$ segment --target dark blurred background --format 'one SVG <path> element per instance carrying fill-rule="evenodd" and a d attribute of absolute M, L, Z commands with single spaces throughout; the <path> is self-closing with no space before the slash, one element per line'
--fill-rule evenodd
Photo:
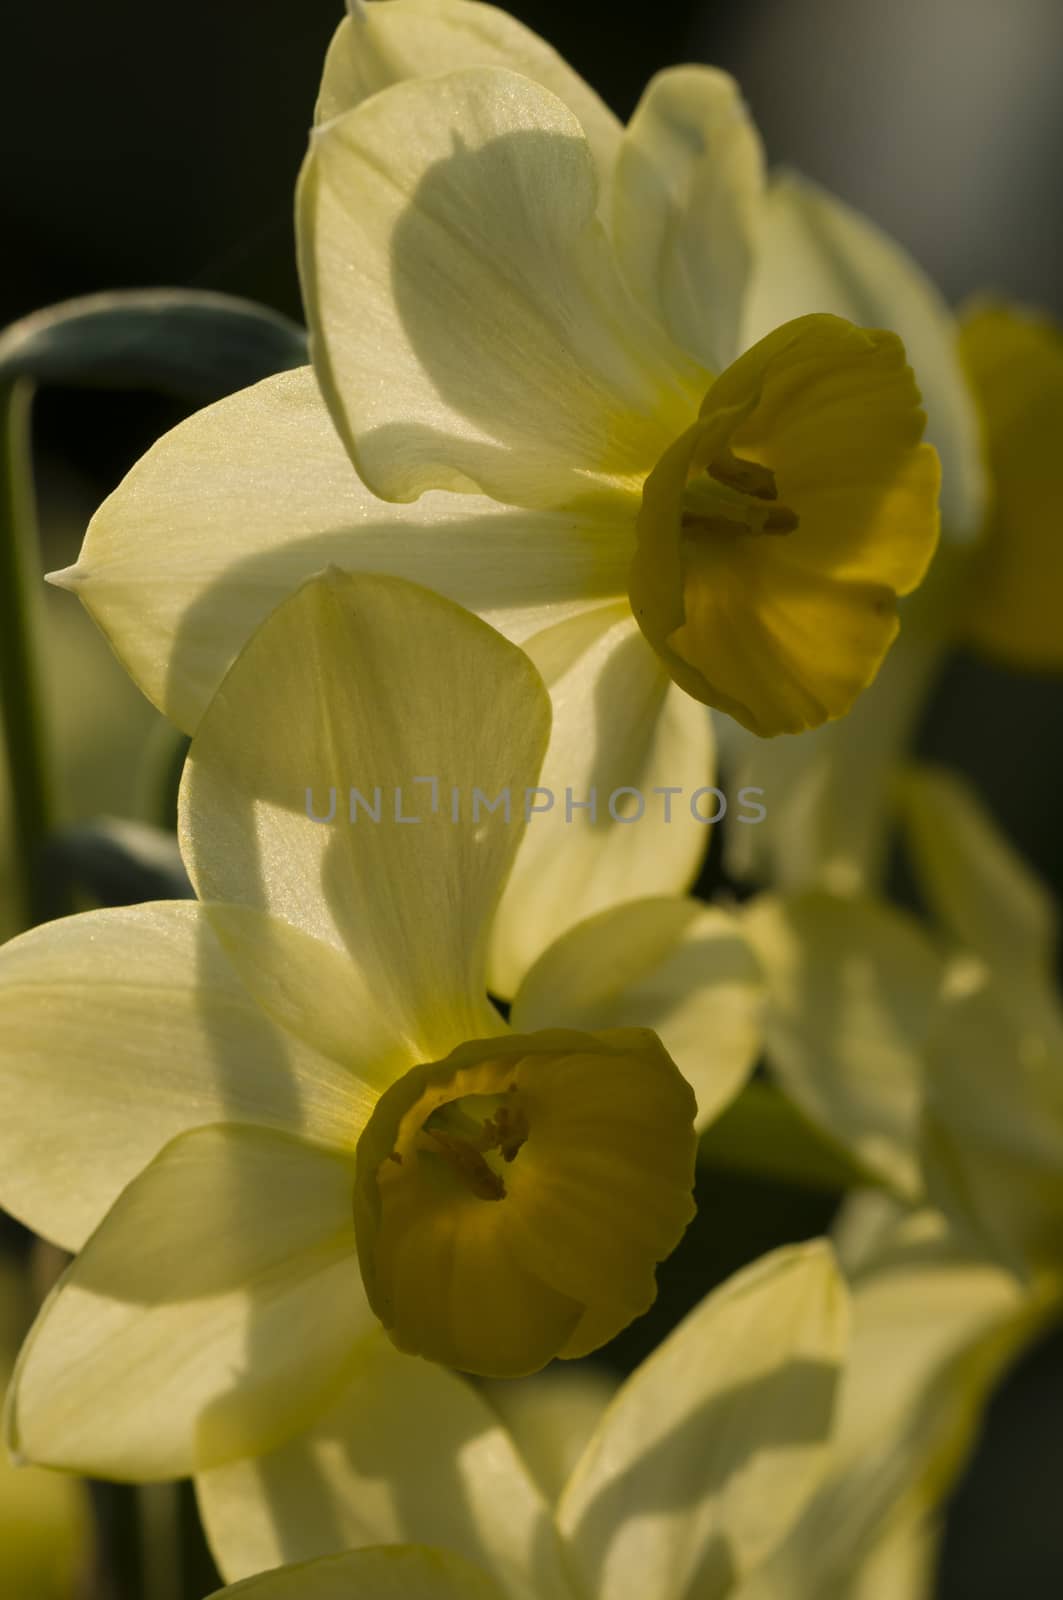
<path fill-rule="evenodd" d="M 338 0 L 187 0 L 179 7 L 148 7 L 140 0 L 54 0 L 5 6 L 0 93 L 5 248 L 0 263 L 0 325 L 49 302 L 101 289 L 172 284 L 229 291 L 299 316 L 290 204 L 325 48 L 342 11 Z M 625 117 L 652 71 L 680 60 L 710 61 L 736 73 L 762 129 L 771 161 L 801 168 L 871 215 L 914 252 L 954 302 L 987 287 L 1063 314 L 1060 148 L 1063 143 L 1063 5 L 1060 0 L 666 0 L 629 10 L 557 0 L 520 0 L 508 8 L 551 40 Z M 1024 1360 L 994 1405 L 976 1462 L 953 1502 L 939 1588 L 942 1600 L 1063 1595 L 1063 1522 L 1056 1505 L 1063 1476 L 1063 1348 L 1057 1336 Z M 1061 683 L 1004 673 L 959 656 L 949 665 L 926 716 L 923 750 L 972 774 L 1013 839 L 1059 891 L 1063 883 Z M 89 513 L 146 446 L 180 414 L 173 404 L 150 396 L 51 391 L 37 401 L 38 470 L 49 564 L 72 560 Z M 726 1217 L 726 1260 L 711 1260 L 714 1279 L 774 1242 L 815 1232 L 830 1218 L 827 1203 L 790 1190 L 713 1178 L 698 1230 L 665 1271 L 659 1321 L 670 1322 L 705 1291 L 705 1249 L 721 1250 L 718 1218 Z M 93 694 L 95 679 L 73 669 L 64 687 L 66 701 Z M 657 1315 L 632 1334 L 630 1359 L 660 1332 Z"/>

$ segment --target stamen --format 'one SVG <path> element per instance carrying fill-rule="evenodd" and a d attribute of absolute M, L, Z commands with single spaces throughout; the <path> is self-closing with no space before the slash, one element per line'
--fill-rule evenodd
<path fill-rule="evenodd" d="M 467 1096 L 436 1108 L 423 1125 L 418 1146 L 423 1154 L 444 1158 L 463 1182 L 479 1199 L 500 1200 L 506 1196 L 505 1183 L 495 1167 L 496 1160 L 486 1159 L 491 1152 L 498 1151 L 506 1163 L 513 1162 L 529 1135 L 528 1119 L 511 1085 L 508 1096 Z"/>
<path fill-rule="evenodd" d="M 439 1151 L 455 1168 L 462 1179 L 478 1198 L 495 1201 L 503 1199 L 506 1192 L 504 1181 L 490 1168 L 483 1155 L 465 1139 L 426 1126 L 425 1133 L 439 1147 Z"/>
<path fill-rule="evenodd" d="M 765 465 L 735 455 L 729 447 L 725 447 L 706 467 L 707 475 L 719 483 L 760 500 L 776 501 L 778 493 L 774 473 Z"/>

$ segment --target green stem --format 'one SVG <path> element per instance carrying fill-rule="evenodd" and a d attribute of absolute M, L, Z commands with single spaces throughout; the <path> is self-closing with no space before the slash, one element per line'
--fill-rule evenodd
<path fill-rule="evenodd" d="M 175 1483 L 154 1483 L 137 1486 L 141 1566 L 141 1590 L 144 1600 L 182 1600 L 182 1588 L 179 1486 Z"/>
<path fill-rule="evenodd" d="M 56 890 L 43 870 L 42 851 L 54 820 L 40 647 L 41 575 L 30 439 L 31 383 L 26 378 L 0 385 L 0 703 L 13 808 L 13 846 L 19 925 L 30 926 L 60 913 Z"/>

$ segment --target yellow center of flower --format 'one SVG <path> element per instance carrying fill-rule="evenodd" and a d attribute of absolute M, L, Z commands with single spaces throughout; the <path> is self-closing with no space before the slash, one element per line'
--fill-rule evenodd
<path fill-rule="evenodd" d="M 860 329 L 835 317 L 815 315 L 786 324 L 741 356 L 709 387 L 696 422 L 665 452 L 644 484 L 628 590 L 633 614 L 672 678 L 688 694 L 729 713 L 758 736 L 798 732 L 843 714 L 873 679 L 898 629 L 897 598 L 920 582 L 936 543 L 939 470 L 935 453 L 920 442 L 925 419 L 901 342 L 888 332 Z"/>
<path fill-rule="evenodd" d="M 478 1199 L 496 1201 L 505 1198 L 504 1163 L 512 1163 L 528 1137 L 529 1127 L 527 1112 L 514 1084 L 505 1095 L 470 1095 L 443 1105 L 428 1116 L 415 1143 L 420 1157 L 444 1162 L 455 1177 Z"/>
<path fill-rule="evenodd" d="M 710 461 L 704 471 L 695 471 L 686 484 L 682 499 L 681 526 L 686 536 L 754 534 L 784 535 L 797 530 L 800 520 L 798 514 L 789 506 L 780 502 L 774 472 L 763 463 L 736 455 L 726 444 Z"/>
<path fill-rule="evenodd" d="M 536 1370 L 555 1356 L 579 1356 L 603 1343 L 653 1301 L 656 1264 L 673 1248 L 693 1212 L 691 1193 L 695 1150 L 693 1094 L 653 1033 L 633 1028 L 600 1035 L 558 1030 L 469 1041 L 444 1060 L 412 1068 L 383 1094 L 358 1142 L 354 1214 L 359 1261 L 369 1300 L 398 1347 L 453 1367 L 494 1376 L 518 1376 Z"/>

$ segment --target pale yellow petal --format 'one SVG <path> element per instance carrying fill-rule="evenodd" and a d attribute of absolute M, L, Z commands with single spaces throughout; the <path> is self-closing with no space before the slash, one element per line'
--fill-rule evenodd
<path fill-rule="evenodd" d="M 1050 891 L 1007 839 L 971 785 L 960 774 L 926 764 L 908 768 L 898 785 L 898 802 L 908 845 L 921 887 L 931 910 L 954 939 L 1012 981 L 1051 981 L 1059 935 L 1059 910 Z"/>
<path fill-rule="evenodd" d="M 640 1025 L 654 1029 L 694 1090 L 698 1104 L 697 1128 L 705 1128 L 741 1089 L 760 1054 L 765 987 L 759 964 L 740 921 L 721 909 L 709 908 L 690 898 L 633 900 L 578 923 L 544 953 L 527 974 L 514 1000 L 510 1021 L 521 1031 L 557 1025 L 585 1030 Z"/>
<path fill-rule="evenodd" d="M 288 593 L 325 566 L 388 573 L 420 582 L 472 609 L 517 640 L 555 620 L 625 593 L 631 543 L 614 521 L 573 514 L 515 511 L 477 496 L 427 495 L 410 507 L 375 500 L 361 482 L 327 413 L 310 368 L 279 374 L 200 411 L 162 436 L 95 513 L 77 564 L 52 578 L 81 598 L 142 690 L 179 725 L 192 732 L 222 677 L 246 639 Z"/>
<path fill-rule="evenodd" d="M 880 1244 L 875 1256 L 857 1273 L 853 1289 L 853 1334 L 826 1475 L 792 1532 L 765 1565 L 737 1590 L 734 1600 L 917 1600 L 922 1589 L 882 1588 L 887 1574 L 917 1576 L 925 1566 L 933 1520 L 967 1455 L 987 1397 L 1004 1364 L 1034 1328 L 1015 1278 L 965 1249 L 947 1229 L 940 1214 L 924 1211 L 903 1217 Z"/>
<path fill-rule="evenodd" d="M 707 1297 L 622 1387 L 595 1434 L 560 1503 L 558 1518 L 587 1591 L 608 1600 L 644 1600 L 647 1595 L 725 1600 L 736 1580 L 766 1556 L 796 1518 L 820 1478 L 847 1336 L 847 1296 L 830 1251 L 819 1243 L 784 1249 L 754 1264 Z"/>
<path fill-rule="evenodd" d="M 384 5 L 373 0 L 352 7 L 350 17 L 341 23 L 328 51 L 316 112 L 317 122 L 329 121 L 380 90 L 408 78 L 431 76 L 470 66 L 505 67 L 543 85 L 567 105 L 580 121 L 596 159 L 603 182 L 609 178 L 621 137 L 622 125 L 598 95 L 546 41 L 503 9 L 469 0 L 390 0 Z"/>
<path fill-rule="evenodd" d="M 923 1052 L 942 978 L 942 964 L 916 919 L 882 902 L 808 892 L 791 896 L 757 898 L 745 913 L 745 927 L 761 963 L 767 986 L 765 1018 L 766 1052 L 772 1072 L 800 1109 L 847 1152 L 901 1193 L 913 1197 L 920 1189 L 918 1144 L 924 1080 Z"/>
<path fill-rule="evenodd" d="M 925 1156 L 930 1194 L 1012 1268 L 1035 1279 L 1044 1274 L 1063 1285 L 1063 1014 L 1053 993 L 1012 989 L 1005 979 L 952 999 L 931 1039 Z"/>
<path fill-rule="evenodd" d="M 413 1546 L 396 1546 L 360 1551 L 263 1574 L 216 1593 L 210 1600 L 308 1600 L 505 1600 L 505 1593 L 487 1573 L 447 1551 Z"/>
<path fill-rule="evenodd" d="M 534 961 L 565 931 L 584 918 L 630 899 L 685 890 L 695 877 L 711 831 L 706 821 L 718 813 L 711 723 L 705 709 L 672 684 L 640 634 L 626 602 L 562 622 L 525 640 L 523 645 L 550 690 L 553 708 L 552 735 L 536 793 L 529 800 L 529 823 L 494 927 L 490 975 L 492 991 L 510 998 Z"/>
<path fill-rule="evenodd" d="M 493 1573 L 507 1596 L 527 1600 L 568 1596 L 558 1539 L 545 1504 L 498 1418 L 470 1384 L 436 1365 L 398 1354 L 382 1334 L 367 1340 L 350 1381 L 314 1426 L 267 1455 L 214 1469 L 198 1478 L 197 1493 L 211 1547 L 223 1575 L 231 1581 L 268 1568 L 376 1545 L 414 1543 L 443 1547 Z"/>
<path fill-rule="evenodd" d="M 671 67 L 650 80 L 619 145 L 613 200 L 613 231 L 620 263 L 641 303 L 653 309 L 674 340 L 713 373 L 733 361 L 739 351 L 743 304 L 759 238 L 764 183 L 762 146 L 735 81 L 726 73 L 706 66 Z"/>
<path fill-rule="evenodd" d="M 229 1120 L 299 1133 L 309 1139 L 349 1149 L 376 1097 L 349 1064 L 341 1066 L 308 1042 L 275 1025 L 256 1004 L 224 954 L 200 906 L 174 902 L 97 911 L 45 925 L 2 947 L 0 967 L 0 1202 L 23 1222 L 68 1249 L 79 1248 L 129 1181 L 177 1134 L 204 1124 Z"/>
<path fill-rule="evenodd" d="M 521 835 L 523 790 L 536 781 L 550 723 L 547 694 L 526 657 L 494 631 L 450 602 L 397 579 L 333 573 L 307 584 L 279 608 L 244 649 L 199 727 L 185 771 L 180 803 L 184 855 L 202 898 L 245 903 L 287 920 L 304 932 L 348 952 L 381 1011 L 424 1060 L 447 1054 L 460 1040 L 493 1032 L 501 1024 L 485 999 L 486 948 L 492 914 Z M 507 789 L 514 799 L 510 813 L 475 814 L 476 790 L 493 798 Z"/>
<path fill-rule="evenodd" d="M 980 533 L 987 493 L 975 405 L 958 357 L 953 318 L 941 294 L 913 259 L 869 220 L 805 178 L 788 173 L 770 184 L 765 207 L 761 249 L 747 310 L 744 341 L 751 344 L 791 318 L 813 312 L 832 312 L 865 327 L 892 329 L 903 339 L 928 414 L 927 439 L 936 446 L 942 460 L 942 517 L 944 538 L 969 543 Z"/>
<path fill-rule="evenodd" d="M 720 754 L 729 792 L 740 800 L 744 788 L 765 813 L 760 821 L 726 830 L 724 857 L 728 872 L 785 892 L 816 887 L 844 895 L 873 891 L 882 879 L 894 808 L 897 767 L 907 748 L 945 645 L 932 629 L 921 628 L 909 613 L 874 682 L 846 716 L 791 739 L 762 740 L 731 723 L 729 752 Z M 757 814 L 738 806 L 737 818 Z"/>
<path fill-rule="evenodd" d="M 697 384 L 670 365 L 651 320 L 643 318 L 624 286 L 595 210 L 598 197 L 593 157 L 578 120 L 552 93 L 516 74 L 482 67 L 394 85 L 317 131 L 302 175 L 298 208 L 301 273 L 315 364 L 329 408 L 367 485 L 386 499 L 411 500 L 427 489 L 481 490 L 515 504 L 558 507 L 608 492 L 623 508 L 667 443 L 697 411 Z"/>
<path fill-rule="evenodd" d="M 525 1466 L 545 1499 L 552 1505 L 556 1503 L 619 1385 L 601 1366 L 585 1362 L 577 1365 L 554 1366 L 537 1375 L 516 1381 L 484 1380 L 480 1390 L 501 1419 Z"/>
<path fill-rule="evenodd" d="M 312 1419 L 341 1380 L 355 1346 L 376 1323 L 364 1298 L 357 1264 L 351 1208 L 353 1162 L 281 1134 L 233 1125 L 198 1129 L 179 1137 L 126 1189 L 60 1281 L 21 1350 L 7 1420 L 7 1442 L 18 1456 L 95 1476 L 146 1480 L 175 1477 L 270 1447 Z"/>

